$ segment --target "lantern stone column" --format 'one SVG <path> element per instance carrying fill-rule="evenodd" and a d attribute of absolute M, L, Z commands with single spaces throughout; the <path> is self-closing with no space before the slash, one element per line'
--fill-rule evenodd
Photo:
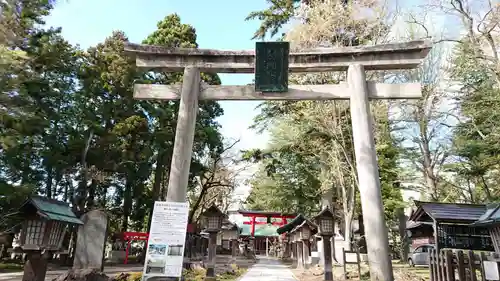
<path fill-rule="evenodd" d="M 239 246 L 238 239 L 236 238 L 231 240 L 232 254 L 232 258 L 235 259 L 238 255 L 238 250 Z"/>
<path fill-rule="evenodd" d="M 333 281 L 332 262 L 332 239 L 331 239 L 334 234 L 334 215 L 332 211 L 326 206 L 314 219 L 318 227 L 318 231 L 322 238 L 324 252 L 323 250 L 324 272 L 324 281 Z"/>
<path fill-rule="evenodd" d="M 215 269 L 216 267 L 216 258 L 217 236 L 217 232 L 210 231 L 209 234 L 208 256 L 208 259 L 206 276 L 205 280 L 210 281 L 215 281 L 216 279 Z"/>
<path fill-rule="evenodd" d="M 300 240 L 296 242 L 297 248 L 297 268 L 302 269 L 304 269 L 304 265 L 303 250 L 303 242 Z"/>
<path fill-rule="evenodd" d="M 207 269 L 205 280 L 208 281 L 216 281 L 216 271 L 215 273 L 216 265 L 216 258 L 217 238 L 217 234 L 221 229 L 222 225 L 222 221 L 224 214 L 214 205 L 206 210 L 203 214 L 204 221 L 206 226 L 206 230 L 209 234 L 208 254 L 208 258 Z"/>
<path fill-rule="evenodd" d="M 34 251 L 24 251 L 27 256 L 27 261 L 24 267 L 24 271 L 22 281 L 44 281 L 46 276 L 48 261 L 48 252 L 43 253 L 38 250 Z"/>
<path fill-rule="evenodd" d="M 305 238 L 302 243 L 303 243 L 303 251 L 304 267 L 306 270 L 309 266 L 309 262 L 310 254 L 309 256 L 310 250 L 310 244 L 309 240 L 305 240 Z"/>
<path fill-rule="evenodd" d="M 298 227 L 296 227 L 292 232 L 294 237 L 295 245 L 295 251 L 297 263 L 296 264 L 296 268 L 299 269 L 303 269 L 304 267 L 303 250 L 303 246 L 302 241 L 300 235 L 300 231 Z"/>
<path fill-rule="evenodd" d="M 290 257 L 290 253 L 289 249 L 290 245 L 289 243 L 289 239 L 288 235 L 285 234 L 284 238 L 283 236 L 283 257 L 284 259 L 288 259 Z"/>

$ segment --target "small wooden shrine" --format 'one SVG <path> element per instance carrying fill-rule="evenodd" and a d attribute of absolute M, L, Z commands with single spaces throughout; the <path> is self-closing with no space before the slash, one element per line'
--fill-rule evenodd
<path fill-rule="evenodd" d="M 417 208 L 409 218 L 409 225 L 407 228 L 408 234 L 413 242 L 425 239 L 430 244 L 434 244 L 436 249 L 441 249 L 445 248 L 490 251 L 494 250 L 488 229 L 480 226 L 475 227 L 471 227 L 471 224 L 477 221 L 486 211 L 486 205 L 480 204 L 470 204 L 448 203 L 429 202 L 415 201 Z"/>

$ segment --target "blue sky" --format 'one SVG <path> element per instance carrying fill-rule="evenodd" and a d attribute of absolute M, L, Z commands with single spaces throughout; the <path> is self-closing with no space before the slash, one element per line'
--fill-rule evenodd
<path fill-rule="evenodd" d="M 226 49 L 254 49 L 254 41 L 250 40 L 254 31 L 258 28 L 260 22 L 256 21 L 245 22 L 245 18 L 251 11 L 260 10 L 266 7 L 266 0 L 243 1 L 225 0 L 206 1 L 198 0 L 103 0 L 69 0 L 60 2 L 47 19 L 47 26 L 62 27 L 63 36 L 71 43 L 79 44 L 83 49 L 101 42 L 115 30 L 123 30 L 132 42 L 140 43 L 145 37 L 156 29 L 156 24 L 166 16 L 176 12 L 181 18 L 182 22 L 196 27 L 199 48 Z M 243 149 L 265 147 L 268 137 L 264 135 L 258 135 L 247 127 L 251 125 L 253 117 L 259 112 L 255 108 L 259 102 L 243 101 L 221 102 L 225 113 L 219 120 L 224 134 L 227 138 L 240 139 L 239 148 Z M 234 85 L 251 83 L 253 75 L 243 74 L 220 74 L 223 84 Z"/>

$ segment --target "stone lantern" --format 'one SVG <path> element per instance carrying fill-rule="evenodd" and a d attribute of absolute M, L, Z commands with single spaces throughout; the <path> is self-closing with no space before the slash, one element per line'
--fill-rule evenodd
<path fill-rule="evenodd" d="M 239 227 L 235 224 L 233 224 L 231 228 L 227 229 L 225 229 L 223 235 L 224 239 L 226 239 L 230 240 L 232 257 L 234 260 L 238 254 L 239 244 L 238 246 L 239 232 Z"/>
<path fill-rule="evenodd" d="M 289 258 L 289 252 L 290 243 L 289 245 L 290 239 L 289 234 L 286 234 L 286 233 L 282 235 L 283 254 L 283 258 Z"/>
<path fill-rule="evenodd" d="M 303 265 L 306 269 L 308 267 L 307 266 L 310 262 L 310 240 L 314 231 L 316 230 L 316 226 L 311 222 L 307 220 L 303 221 L 298 227 L 297 225 L 297 230 L 299 234 L 299 239 L 301 240 L 302 248 L 302 259 Z"/>
<path fill-rule="evenodd" d="M 222 226 L 222 221 L 225 215 L 214 205 L 213 205 L 202 214 L 205 230 L 206 232 L 211 233 L 217 233 L 221 230 Z"/>
<path fill-rule="evenodd" d="M 297 268 L 304 268 L 305 260 L 305 258 L 303 254 L 304 250 L 303 251 L 304 246 L 304 242 L 302 239 L 302 235 L 300 226 L 296 226 L 292 231 L 294 235 L 294 239 L 296 246 L 295 245 L 296 250 L 297 264 Z"/>
<path fill-rule="evenodd" d="M 83 225 L 82 221 L 78 219 L 72 211 L 67 203 L 38 196 L 32 196 L 19 208 L 19 215 L 23 220 L 21 227 L 19 243 L 22 250 L 27 256 L 27 260 L 24 269 L 23 281 L 44 281 L 47 269 L 47 258 L 50 253 L 61 249 L 65 234 L 69 225 Z"/>
<path fill-rule="evenodd" d="M 332 211 L 327 207 L 328 208 L 325 208 L 313 218 L 315 222 L 318 227 L 318 233 L 322 236 L 330 236 L 330 237 L 334 235 L 334 215 Z"/>
<path fill-rule="evenodd" d="M 324 281 L 333 281 L 332 264 L 332 256 L 331 239 L 334 234 L 334 215 L 332 211 L 327 207 L 319 213 L 314 217 L 314 221 L 318 227 L 319 234 L 321 235 L 323 243 L 323 251 L 324 257 L 323 259 L 324 263 Z"/>
<path fill-rule="evenodd" d="M 293 228 L 289 233 L 290 244 L 291 252 L 291 256 L 293 264 L 293 266 L 297 266 L 298 257 L 297 254 L 297 239 L 296 231 L 295 233 Z"/>
<path fill-rule="evenodd" d="M 215 269 L 216 261 L 217 234 L 221 230 L 222 226 L 222 221 L 225 216 L 214 204 L 210 208 L 205 211 L 202 215 L 205 228 L 205 231 L 209 233 L 208 257 L 207 270 L 205 280 L 215 281 L 216 279 Z"/>

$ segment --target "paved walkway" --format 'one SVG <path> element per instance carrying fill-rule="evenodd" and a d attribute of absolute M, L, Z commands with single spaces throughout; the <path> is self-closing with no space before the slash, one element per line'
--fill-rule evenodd
<path fill-rule="evenodd" d="M 270 258 L 263 257 L 259 257 L 258 263 L 252 266 L 245 274 L 240 280 L 241 281 L 298 281 L 294 277 L 290 269 L 286 266 L 282 264 L 278 260 Z"/>

